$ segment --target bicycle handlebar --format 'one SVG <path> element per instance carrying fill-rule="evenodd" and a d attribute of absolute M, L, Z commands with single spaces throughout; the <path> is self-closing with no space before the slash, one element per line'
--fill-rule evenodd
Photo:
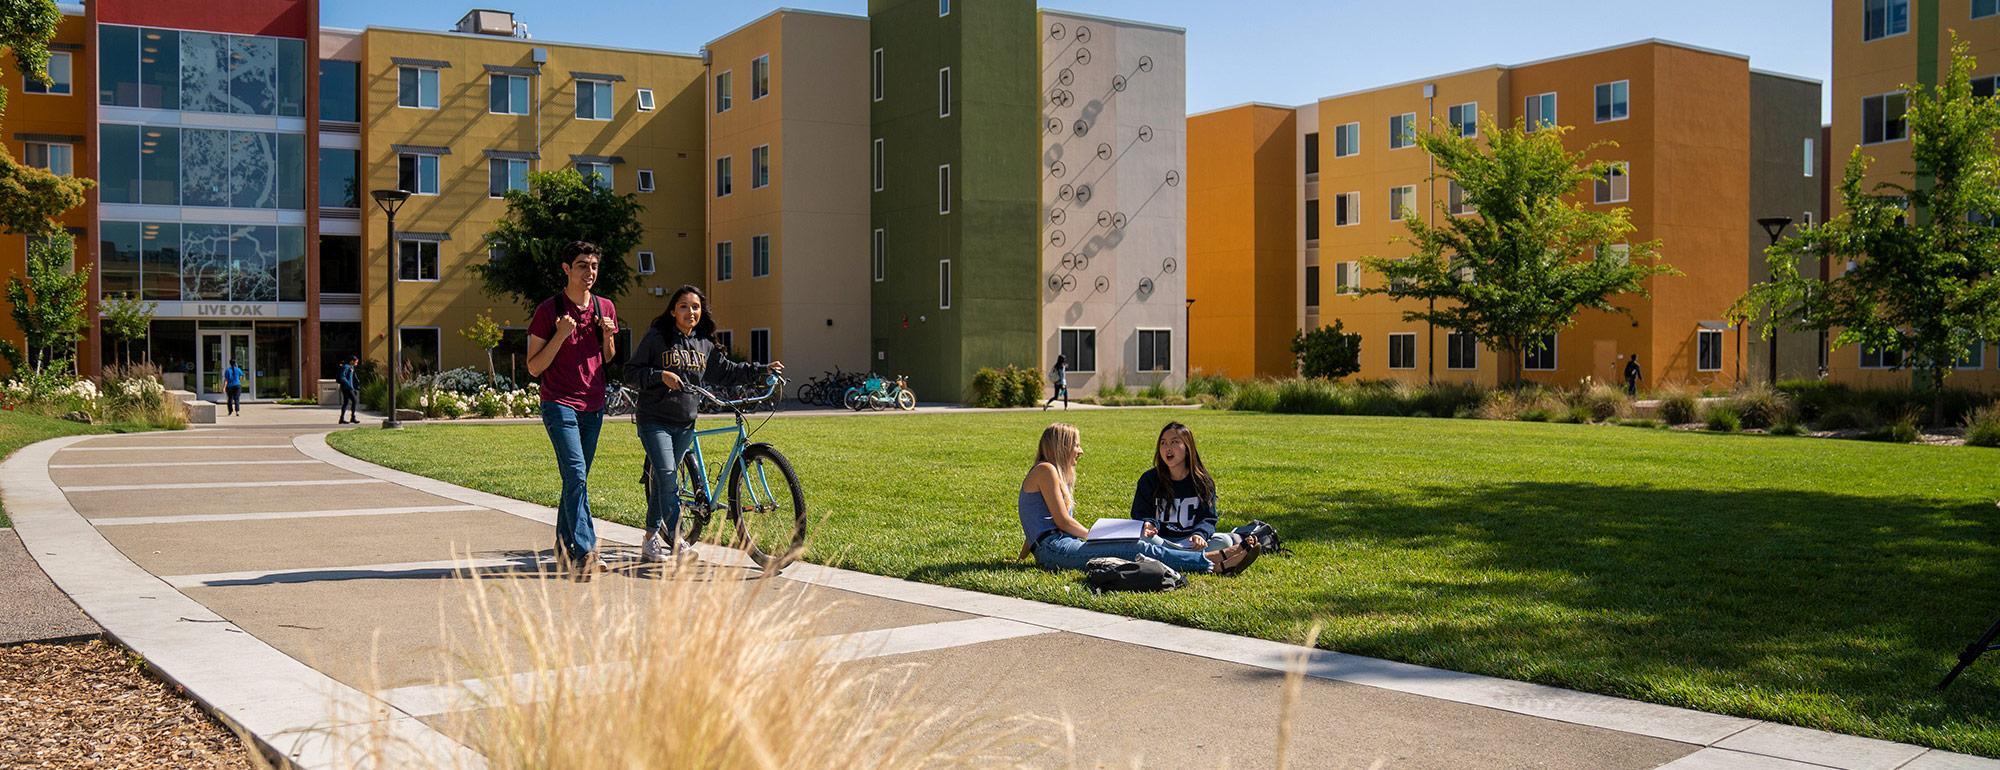
<path fill-rule="evenodd" d="M 683 382 L 683 387 L 692 391 L 702 398 L 721 407 L 737 411 L 739 406 L 771 399 L 778 395 L 789 381 L 780 375 L 766 374 L 766 390 L 761 394 L 747 398 L 732 400 L 723 400 L 710 391 L 698 385 Z"/>

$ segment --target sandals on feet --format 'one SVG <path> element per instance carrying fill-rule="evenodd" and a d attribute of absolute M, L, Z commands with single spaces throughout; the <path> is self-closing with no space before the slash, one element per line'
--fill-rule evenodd
<path fill-rule="evenodd" d="M 1226 547 L 1217 553 L 1222 557 L 1215 564 L 1212 574 L 1230 576 L 1241 573 L 1253 563 L 1261 553 L 1255 536 L 1249 536 L 1242 543 Z"/>

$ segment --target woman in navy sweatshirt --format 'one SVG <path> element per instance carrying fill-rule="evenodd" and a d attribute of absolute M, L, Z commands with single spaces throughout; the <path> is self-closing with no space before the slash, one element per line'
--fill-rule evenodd
<path fill-rule="evenodd" d="M 1131 518 L 1152 522 L 1159 533 L 1155 536 L 1156 543 L 1192 550 L 1217 550 L 1237 543 L 1241 539 L 1232 532 L 1217 533 L 1216 489 L 1214 481 L 1201 460 L 1192 431 L 1180 422 L 1169 422 L 1159 433 L 1153 467 L 1142 474 L 1136 486 L 1131 509 Z"/>

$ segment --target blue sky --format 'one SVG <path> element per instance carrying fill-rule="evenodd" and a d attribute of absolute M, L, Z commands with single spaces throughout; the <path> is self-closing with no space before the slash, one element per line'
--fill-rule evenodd
<path fill-rule="evenodd" d="M 1346 0 L 1050 0 L 1049 8 L 1141 20 L 1186 28 L 1188 40 L 1188 109 L 1195 112 L 1248 101 L 1300 104 L 1328 95 L 1485 65 L 1517 63 L 1655 37 L 1748 55 L 1753 67 L 1827 81 L 1830 77 L 1831 4 L 1825 0 L 1680 0 L 1673 2 L 1622 0 L 1439 0 L 1411 3 Z M 324 0 L 321 12 L 323 25 L 354 28 L 374 26 L 449 28 L 471 6 L 511 9 L 538 39 L 687 52 L 779 6 L 755 0 L 563 0 L 468 0 L 457 4 L 430 0 Z M 866 0 L 790 0 L 789 7 L 855 14 L 865 13 Z"/>

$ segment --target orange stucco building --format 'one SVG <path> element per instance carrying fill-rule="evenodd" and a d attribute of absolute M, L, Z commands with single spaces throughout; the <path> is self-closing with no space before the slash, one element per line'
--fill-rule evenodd
<path fill-rule="evenodd" d="M 8 99 L 2 138 L 7 152 L 20 164 L 95 179 L 97 155 L 90 137 L 95 131 L 95 57 L 85 53 L 92 27 L 81 6 L 62 5 L 63 15 L 55 36 L 50 43 L 52 85 L 32 88 L 13 56 L 0 57 L 0 83 L 5 83 Z M 91 263 L 96 194 L 89 193 L 85 204 L 65 213 L 60 220 L 76 240 L 77 257 L 85 264 Z M 18 234 L 0 233 L 0 279 L 26 275 L 26 238 Z M 25 339 L 9 313 L 0 313 L 0 337 L 24 346 Z M 94 361 L 99 335 L 89 334 L 78 352 L 80 361 Z M 96 291 L 85 293 L 94 315 Z"/>

